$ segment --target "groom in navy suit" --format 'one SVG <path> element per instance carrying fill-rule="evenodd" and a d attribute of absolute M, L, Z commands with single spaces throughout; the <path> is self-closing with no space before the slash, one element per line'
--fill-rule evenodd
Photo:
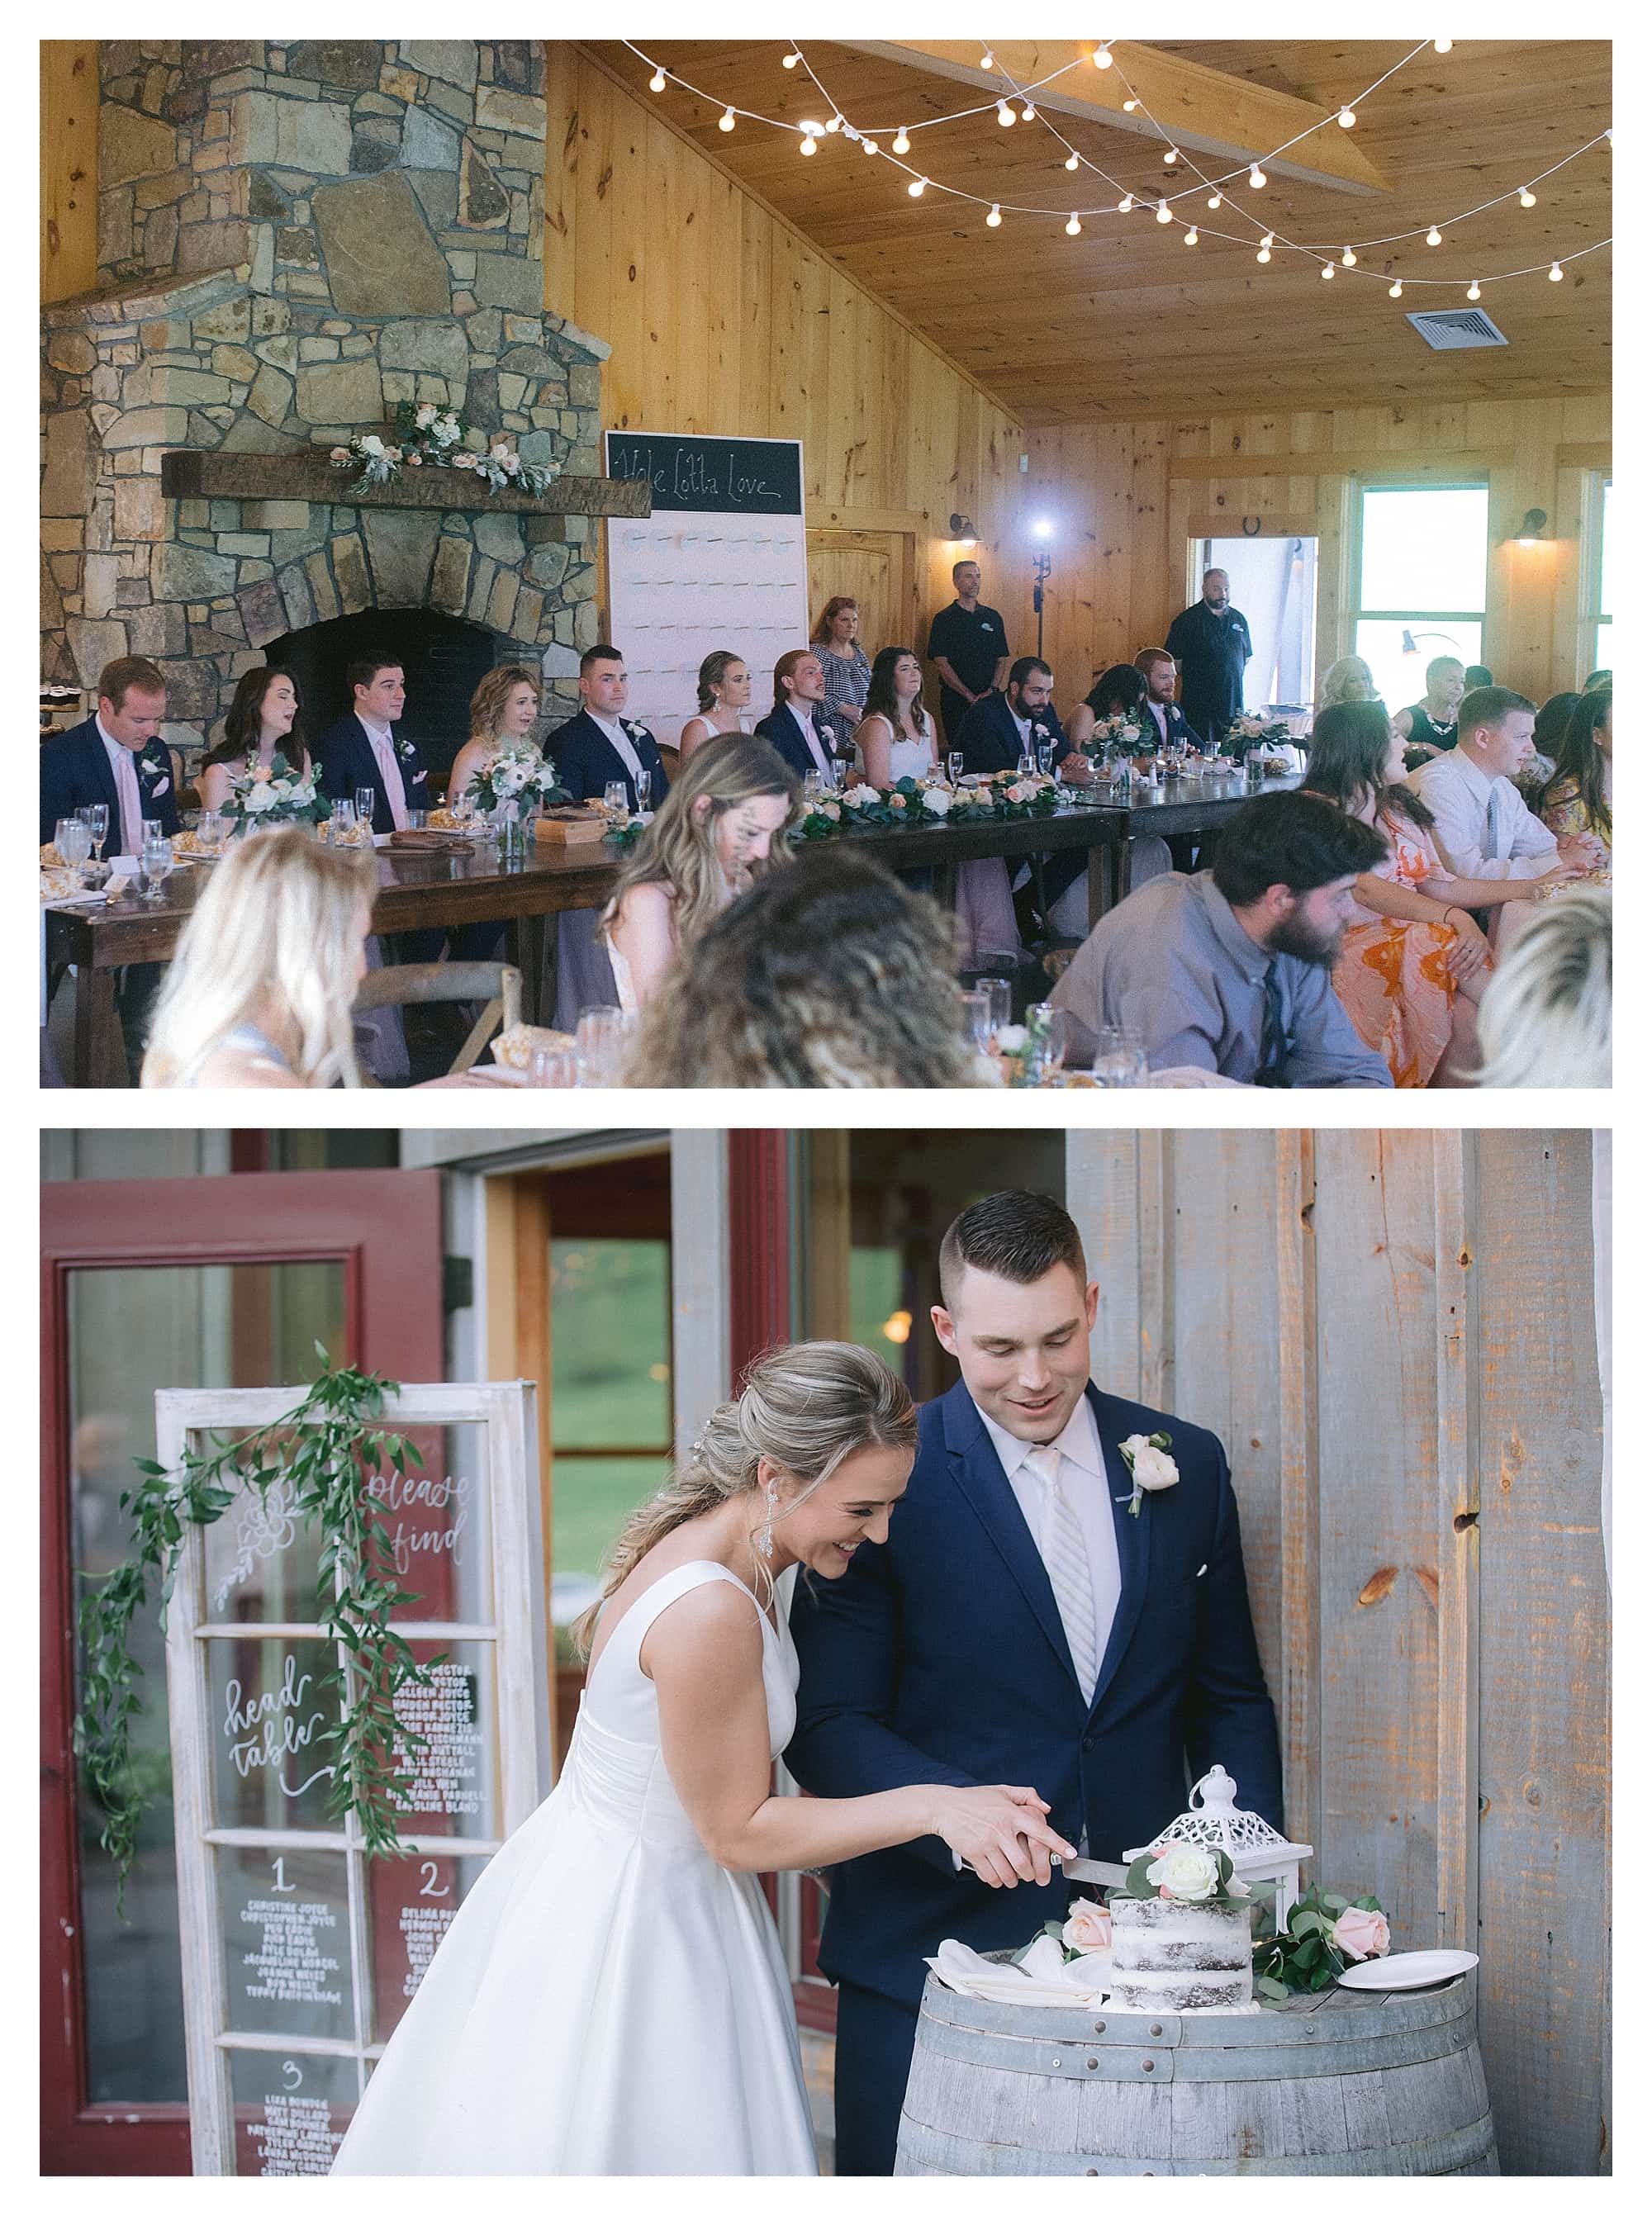
<path fill-rule="evenodd" d="M 345 674 L 352 693 L 353 711 L 333 723 L 318 737 L 315 756 L 318 784 L 329 800 L 353 800 L 358 790 L 371 788 L 374 794 L 373 827 L 375 835 L 408 828 L 409 810 L 427 811 L 430 806 L 427 769 L 416 742 L 397 729 L 406 706 L 406 690 L 403 666 L 389 653 L 367 653 L 348 664 Z M 399 933 L 394 943 L 397 958 L 410 963 L 432 963 L 441 957 L 447 933 L 439 928 Z"/>
<path fill-rule="evenodd" d="M 1236 1781 L 1241 1802 L 1283 1829 L 1282 1778 L 1276 1726 L 1252 1627 L 1233 1488 L 1221 1442 L 1200 1427 L 1101 1392 L 1088 1382 L 1089 1336 L 1098 1299 L 1072 1219 L 1045 1196 L 1008 1191 L 981 1200 L 956 1219 L 942 1244 L 936 1334 L 963 1371 L 959 1383 L 921 1412 L 918 1457 L 885 1547 L 861 1547 L 841 1582 L 798 1585 L 790 1619 L 802 1669 L 797 1730 L 784 1759 L 798 1783 L 820 1796 L 850 1796 L 917 1782 L 1032 1784 L 1050 1805 L 1049 1823 L 1090 1857 L 1118 1862 L 1187 1809 L 1187 1780 L 1220 1761 Z M 835 2085 L 837 2175 L 891 2175 L 928 1957 L 949 1936 L 980 1950 L 1020 1947 L 1069 1908 L 1066 1881 L 1001 1888 L 1006 1871 L 959 1865 L 940 1839 L 865 1856 L 835 1869 L 819 1960 L 839 1989 Z M 1120 1446 L 1158 1431 L 1171 1440 L 1138 1499 Z"/>
<path fill-rule="evenodd" d="M 662 758 L 653 736 L 642 724 L 623 717 L 628 697 L 628 677 L 621 651 L 608 644 L 587 649 L 579 663 L 580 712 L 554 732 L 549 743 L 558 779 L 573 800 L 601 799 L 609 783 L 624 783 L 630 809 L 638 807 L 637 773 L 645 771 L 650 778 L 650 806 L 657 807 L 665 798 L 667 785 Z"/>

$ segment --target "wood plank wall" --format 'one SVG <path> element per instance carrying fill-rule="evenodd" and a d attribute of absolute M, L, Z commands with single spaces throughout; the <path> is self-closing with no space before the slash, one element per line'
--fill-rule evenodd
<path fill-rule="evenodd" d="M 952 598 L 949 569 L 962 551 L 946 535 L 953 512 L 971 517 L 982 538 L 978 555 L 989 577 L 1011 531 L 1023 437 L 1012 416 L 800 236 L 576 45 L 548 45 L 546 302 L 613 346 L 603 378 L 604 427 L 801 439 L 808 523 L 914 533 L 922 616 Z"/>
<path fill-rule="evenodd" d="M 99 90 L 96 40 L 41 40 L 40 48 L 40 292 L 43 305 L 69 298 L 95 286 L 97 262 L 97 114 Z"/>
<path fill-rule="evenodd" d="M 1291 1832 L 1316 1848 L 1310 1874 L 1334 1889 L 1377 1892 L 1391 1911 L 1396 1947 L 1465 1945 L 1480 1953 L 1479 2019 L 1504 2174 L 1593 2175 L 1606 2166 L 1610 1626 L 1600 1524 L 1600 1407 L 1594 1334 L 1589 1133 L 1513 1131 L 1078 1132 L 1069 1136 L 1068 1196 L 1103 1293 L 1094 1345 L 1097 1379 L 1211 1426 L 1226 1443 L 1240 1505 L 1254 1612 L 1284 1741 Z"/>
<path fill-rule="evenodd" d="M 1245 516 L 1319 537 L 1318 668 L 1353 649 L 1356 491 L 1361 483 L 1482 483 L 1489 485 L 1491 541 L 1483 656 L 1498 677 L 1539 700 L 1587 675 L 1593 654 L 1580 551 L 1592 473 L 1611 468 L 1611 401 L 1607 392 L 1569 399 L 1316 409 L 1137 424 L 1100 423 L 1026 431 L 1032 467 L 1022 482 L 1024 519 L 1051 518 L 1054 571 L 1045 595 L 1045 655 L 1056 670 L 1058 704 L 1082 698 L 1094 671 L 1163 641 L 1168 622 L 1187 601 L 1187 542 L 1207 535 L 1237 535 Z M 1546 511 L 1552 538 L 1531 549 L 1508 538 L 1531 507 Z M 1018 636 L 1031 634 L 1030 577 L 1017 610 Z M 1026 576 L 1032 542 L 1023 537 L 1017 568 Z"/>

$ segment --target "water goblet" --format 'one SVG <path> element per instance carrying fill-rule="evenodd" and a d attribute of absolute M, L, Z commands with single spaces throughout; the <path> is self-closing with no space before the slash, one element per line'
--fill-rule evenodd
<path fill-rule="evenodd" d="M 77 811 L 80 819 L 86 823 L 91 834 L 93 859 L 102 864 L 103 846 L 109 828 L 109 810 L 107 803 L 93 803 Z"/>
<path fill-rule="evenodd" d="M 1254 749 L 1246 755 L 1244 762 L 1244 779 L 1247 789 L 1255 789 L 1261 787 L 1265 779 L 1265 766 L 1261 751 Z"/>
<path fill-rule="evenodd" d="M 628 820 L 630 812 L 626 787 L 623 779 L 610 780 L 605 785 L 603 797 L 605 812 L 611 825 L 621 825 Z"/>
<path fill-rule="evenodd" d="M 1019 756 L 1017 766 L 1017 776 L 1024 779 L 1036 773 L 1036 758 L 1031 751 L 1023 748 Z"/>
<path fill-rule="evenodd" d="M 214 857 L 221 853 L 225 845 L 228 822 L 223 814 L 213 811 L 203 811 L 198 820 L 195 834 L 203 851 Z"/>
<path fill-rule="evenodd" d="M 805 798 L 818 798 L 823 795 L 825 788 L 822 773 L 817 768 L 812 767 L 805 773 L 803 784 L 803 791 Z"/>
<path fill-rule="evenodd" d="M 1044 775 L 1050 775 L 1053 757 L 1053 745 L 1051 742 L 1041 739 L 1036 746 L 1036 761 L 1039 773 Z"/>
<path fill-rule="evenodd" d="M 428 827 L 428 810 L 410 809 L 406 811 L 407 827 L 410 830 L 422 830 Z"/>
<path fill-rule="evenodd" d="M 1026 1022 L 1029 1032 L 1041 1034 L 1032 1057 L 1032 1076 L 1037 1084 L 1064 1066 L 1072 1036 L 1070 1019 L 1066 1011 L 1047 1001 L 1027 1007 Z"/>
<path fill-rule="evenodd" d="M 157 903 L 163 898 L 165 881 L 173 866 L 173 855 L 170 838 L 160 824 L 147 824 L 145 829 L 141 859 L 141 871 L 145 884 L 145 899 Z"/>
<path fill-rule="evenodd" d="M 649 812 L 651 791 L 651 773 L 646 769 L 639 769 L 636 774 L 634 781 L 637 796 L 637 809 L 639 815 L 645 815 Z"/>
<path fill-rule="evenodd" d="M 354 801 L 339 798 L 333 802 L 329 826 L 330 843 L 336 846 L 353 844 L 356 819 L 356 812 Z"/>
<path fill-rule="evenodd" d="M 965 758 L 961 751 L 954 750 L 949 752 L 946 758 L 946 772 L 949 783 L 955 787 L 959 784 L 964 773 Z"/>
<path fill-rule="evenodd" d="M 77 819 L 64 819 L 58 824 L 54 841 L 64 862 L 71 871 L 77 886 L 83 883 L 82 870 L 91 853 L 91 834 L 88 825 Z"/>

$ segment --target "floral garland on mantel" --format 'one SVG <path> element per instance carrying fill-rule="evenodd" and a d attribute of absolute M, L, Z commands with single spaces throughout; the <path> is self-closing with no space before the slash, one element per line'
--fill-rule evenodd
<path fill-rule="evenodd" d="M 402 1475 L 422 1459 L 410 1440 L 379 1426 L 385 1400 L 401 1387 L 377 1375 L 334 1366 L 317 1341 L 322 1373 L 289 1414 L 233 1440 L 213 1436 L 211 1455 L 187 1450 L 181 1470 L 170 1474 L 151 1459 L 134 1458 L 145 1481 L 120 1497 L 135 1527 L 126 1558 L 83 1598 L 79 1610 L 83 1695 L 72 1735 L 87 1786 L 105 1813 L 99 1842 L 118 1865 L 120 1916 L 141 1819 L 154 1790 L 130 1749 L 130 1721 L 143 1708 L 133 1684 L 139 1671 L 130 1653 L 130 1626 L 157 1576 L 163 1627 L 188 1527 L 215 1524 L 237 1499 L 221 1480 L 230 1475 L 267 1503 L 277 1485 L 286 1513 L 320 1531 L 315 1616 L 320 1640 L 348 1654 L 350 1662 L 320 1678 L 317 1690 L 338 1689 L 341 1719 L 315 1742 L 330 1751 L 330 1819 L 354 1814 L 367 1854 L 404 1855 L 394 1813 L 407 1795 L 395 1782 L 398 1752 L 428 1742 L 395 1716 L 396 1696 L 406 1688 L 431 1685 L 442 1653 L 421 1665 L 389 1618 L 418 1597 L 398 1583 L 370 1488 L 385 1466 Z"/>
<path fill-rule="evenodd" d="M 558 461 L 546 465 L 529 464 L 501 439 L 488 446 L 474 443 L 484 437 L 458 410 L 404 401 L 397 404 L 393 436 L 387 441 L 377 433 L 354 433 L 348 444 L 330 450 L 332 466 L 356 469 L 356 489 L 389 484 L 402 467 L 449 469 L 470 473 L 494 491 L 515 489 L 540 495 L 562 470 Z"/>

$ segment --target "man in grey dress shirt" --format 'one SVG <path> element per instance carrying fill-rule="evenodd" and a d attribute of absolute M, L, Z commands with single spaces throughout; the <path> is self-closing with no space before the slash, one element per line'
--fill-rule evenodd
<path fill-rule="evenodd" d="M 1310 795 L 1291 792 L 1258 797 L 1236 811 L 1222 839 L 1213 868 L 1192 877 L 1170 874 L 1154 879 L 1102 918 L 1051 994 L 1081 1029 L 1075 1060 L 1088 1055 L 1101 1026 L 1121 1026 L 1140 1037 L 1151 1070 L 1194 1066 L 1250 1086 L 1385 1087 L 1393 1082 L 1384 1056 L 1360 1043 L 1330 981 L 1358 874 L 1376 869 L 1388 852 L 1381 834 Z"/>

